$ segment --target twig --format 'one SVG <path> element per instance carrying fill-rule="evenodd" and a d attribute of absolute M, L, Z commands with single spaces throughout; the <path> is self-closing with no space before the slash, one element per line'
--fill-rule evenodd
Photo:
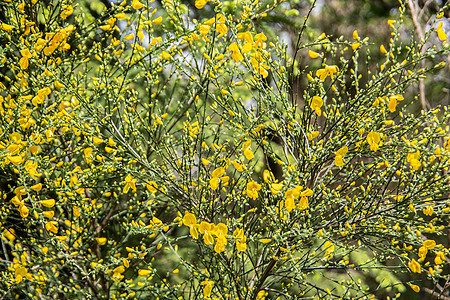
<path fill-rule="evenodd" d="M 424 43 L 424 34 L 422 28 L 420 24 L 420 19 L 418 16 L 418 5 L 417 1 L 409 0 L 408 5 L 411 11 L 411 14 L 415 29 L 420 41 Z M 427 104 L 425 96 L 425 87 L 424 80 L 423 78 L 419 78 L 419 96 L 422 108 L 424 112 L 427 110 Z M 425 68 L 425 64 L 424 60 L 420 60 L 420 68 L 423 69 Z M 424 54 L 425 52 L 425 48 L 423 44 L 421 48 L 420 54 Z"/>

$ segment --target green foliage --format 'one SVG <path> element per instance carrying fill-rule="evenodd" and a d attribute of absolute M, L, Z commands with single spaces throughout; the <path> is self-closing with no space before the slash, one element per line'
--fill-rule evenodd
<path fill-rule="evenodd" d="M 411 88 L 448 69 L 443 61 L 449 52 L 446 34 L 439 20 L 448 7 L 441 8 L 422 41 L 401 39 L 403 24 L 410 22 L 406 5 L 400 2 L 398 17 L 387 23 L 392 38 L 384 45 L 374 44 L 355 30 L 349 37 L 322 34 L 309 24 L 314 3 L 232 1 L 228 2 L 196 0 L 194 4 L 168 0 L 157 3 L 136 0 L 118 3 L 55 0 L 51 1 L 10 1 L 1 4 L 0 61 L 2 72 L 0 85 L 1 271 L 0 291 L 6 298 L 117 299 L 139 298 L 162 299 L 267 299 L 365 297 L 394 298 L 412 290 L 422 293 L 447 284 L 449 247 L 446 241 L 449 215 L 450 111 L 439 106 L 417 112 L 418 95 Z M 281 31 L 275 24 L 286 24 L 296 35 L 293 51 L 278 38 Z"/>

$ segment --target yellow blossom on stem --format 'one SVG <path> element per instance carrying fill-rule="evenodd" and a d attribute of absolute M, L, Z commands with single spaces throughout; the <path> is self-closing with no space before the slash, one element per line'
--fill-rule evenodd
<path fill-rule="evenodd" d="M 443 29 L 444 22 L 440 22 L 437 29 L 436 28 L 437 35 L 438 33 L 438 38 L 442 41 L 446 41 L 447 39 L 447 35 Z"/>
<path fill-rule="evenodd" d="M 195 6 L 197 9 L 201 9 L 206 5 L 208 1 L 204 0 L 196 0 L 195 2 Z"/>
<path fill-rule="evenodd" d="M 198 234 L 197 227 L 198 227 L 195 215 L 186 211 L 185 210 L 185 214 L 182 220 L 182 221 L 184 225 L 189 227 L 191 236 L 195 239 L 198 239 Z"/>
<path fill-rule="evenodd" d="M 5 31 L 12 31 L 10 30 L 14 29 L 14 27 L 8 24 L 4 23 L 2 23 L 2 29 Z"/>
<path fill-rule="evenodd" d="M 138 272 L 139 276 L 140 276 L 144 277 L 149 275 L 150 274 L 150 270 L 143 269 L 139 269 Z"/>
<path fill-rule="evenodd" d="M 248 197 L 254 200 L 256 200 L 258 196 L 258 191 L 262 188 L 261 185 L 253 181 L 249 182 L 248 181 L 247 186 L 246 193 Z"/>
<path fill-rule="evenodd" d="M 308 53 L 310 57 L 314 59 L 319 57 L 322 56 L 318 53 L 311 50 L 310 49 Z"/>
<path fill-rule="evenodd" d="M 416 293 L 420 292 L 420 287 L 416 285 L 412 284 L 410 284 L 411 289 L 416 292 L 418 292 Z"/>
<path fill-rule="evenodd" d="M 50 221 L 46 223 L 45 227 L 47 231 L 52 232 L 56 234 L 58 231 L 58 223 L 55 221 Z"/>
<path fill-rule="evenodd" d="M 411 163 L 410 164 L 410 168 L 416 170 L 418 170 L 421 166 L 421 162 L 419 161 L 420 157 L 420 151 L 416 151 L 415 153 L 409 153 L 407 156 L 407 162 Z"/>
<path fill-rule="evenodd" d="M 374 131 L 372 131 L 367 135 L 366 139 L 370 146 L 370 149 L 374 151 L 377 151 L 380 146 L 380 140 L 381 142 L 380 134 Z"/>
<path fill-rule="evenodd" d="M 210 29 L 210 26 L 206 25 L 200 25 L 199 27 L 199 31 L 201 35 L 207 35 Z"/>
<path fill-rule="evenodd" d="M 253 151 L 251 149 L 251 140 L 249 139 L 243 144 L 243 148 L 244 156 L 249 160 L 253 159 L 254 155 Z"/>
<path fill-rule="evenodd" d="M 338 67 L 335 65 L 331 65 L 333 66 L 325 66 L 325 68 L 317 70 L 316 72 L 316 76 L 319 77 L 321 81 L 324 81 L 329 75 L 332 80 L 334 75 L 334 74 L 338 72 Z"/>
<path fill-rule="evenodd" d="M 321 116 L 321 108 L 323 105 L 323 99 L 321 97 L 317 96 L 313 96 L 311 100 L 310 101 L 310 107 L 315 111 L 318 116 Z"/>
<path fill-rule="evenodd" d="M 107 238 L 101 237 L 100 238 L 96 238 L 97 243 L 100 245 L 105 245 L 107 241 Z"/>
<path fill-rule="evenodd" d="M 341 148 L 335 153 L 335 165 L 338 166 L 342 166 L 344 165 L 344 161 L 343 158 L 348 151 L 348 147 L 346 146 L 345 146 Z"/>
<path fill-rule="evenodd" d="M 243 57 L 237 44 L 235 42 L 229 45 L 228 50 L 232 51 L 232 59 L 236 62 L 242 61 Z"/>
<path fill-rule="evenodd" d="M 27 218 L 29 214 L 29 210 L 27 206 L 23 205 L 20 205 L 18 209 L 22 218 Z"/>
<path fill-rule="evenodd" d="M 300 192 L 303 188 L 300 186 L 298 186 L 293 189 L 290 189 L 286 191 L 284 195 L 286 199 L 285 203 L 285 207 L 289 213 L 290 212 L 296 208 L 295 199 L 298 199 L 300 195 Z"/>
<path fill-rule="evenodd" d="M 246 240 L 246 236 L 243 236 L 240 240 L 236 241 L 236 249 L 241 252 L 245 251 L 247 248 Z"/>
<path fill-rule="evenodd" d="M 212 235 L 212 234 L 214 231 L 214 224 L 211 224 L 203 221 L 199 224 L 198 229 L 201 234 L 203 234 L 203 237 L 205 244 L 209 245 L 213 245 L 214 243 L 214 239 Z"/>
<path fill-rule="evenodd" d="M 270 187 L 271 187 L 271 193 L 275 195 L 279 193 L 283 186 L 283 184 L 281 183 L 272 183 Z"/>
<path fill-rule="evenodd" d="M 158 189 L 158 185 L 155 182 L 151 181 L 147 181 L 146 184 L 147 189 L 153 194 L 155 194 L 156 193 Z"/>
<path fill-rule="evenodd" d="M 51 208 L 55 205 L 55 200 L 53 199 L 49 199 L 45 200 L 42 200 L 41 203 L 44 207 Z"/>
<path fill-rule="evenodd" d="M 424 247 L 431 250 L 432 249 L 436 246 L 436 242 L 433 240 L 427 240 L 423 242 L 423 247 Z"/>
<path fill-rule="evenodd" d="M 141 9 L 141 8 L 145 6 L 138 0 L 133 0 L 131 5 L 132 5 L 133 8 L 137 10 Z"/>
<path fill-rule="evenodd" d="M 136 185 L 137 179 L 135 179 L 129 174 L 128 174 L 125 179 L 125 185 L 123 189 L 123 193 L 127 194 L 130 188 L 134 191 L 132 192 L 136 192 Z"/>
<path fill-rule="evenodd" d="M 204 297 L 209 299 L 211 295 L 212 289 L 212 285 L 213 287 L 214 282 L 208 279 L 205 279 L 207 280 L 201 282 L 201 285 L 204 285 L 203 293 Z"/>
<path fill-rule="evenodd" d="M 268 183 L 273 180 L 273 175 L 271 171 L 270 173 L 270 171 L 266 169 L 267 170 L 264 170 L 263 174 L 263 178 L 266 183 Z"/>
<path fill-rule="evenodd" d="M 414 259 L 412 259 L 408 264 L 409 269 L 414 273 L 419 273 L 420 275 L 421 271 L 421 267 L 419 263 Z"/>
<path fill-rule="evenodd" d="M 404 100 L 404 98 L 400 95 L 394 95 L 389 97 L 389 102 L 388 107 L 391 112 L 395 112 L 396 110 L 397 104 L 398 106 L 398 101 Z"/>
<path fill-rule="evenodd" d="M 301 192 L 300 195 L 299 209 L 302 210 L 304 210 L 308 208 L 309 207 L 308 198 L 309 196 L 313 195 L 313 191 L 310 189 L 306 189 L 306 190 Z"/>

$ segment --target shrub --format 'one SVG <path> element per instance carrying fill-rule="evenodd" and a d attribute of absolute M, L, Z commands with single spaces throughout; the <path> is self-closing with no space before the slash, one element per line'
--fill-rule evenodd
<path fill-rule="evenodd" d="M 277 38 L 256 25 L 286 8 L 280 3 L 197 1 L 193 4 L 170 0 L 152 4 L 137 0 L 101 6 L 100 2 L 58 1 L 7 1 L 1 4 L 4 18 L 0 32 L 2 77 L 0 100 L 0 169 L 2 180 L 2 197 L 0 217 L 2 250 L 0 291 L 8 298 L 52 298 L 247 299 L 317 297 L 378 297 L 448 285 L 448 246 L 446 241 L 449 213 L 449 112 L 445 105 L 416 113 L 410 109 L 418 99 L 407 88 L 445 68 L 444 58 L 449 52 L 447 37 L 440 22 L 445 6 L 422 41 L 404 42 L 399 34 L 407 9 L 402 1 L 398 19 L 389 21 L 392 35 L 389 45 L 374 45 L 355 30 L 351 38 L 312 35 L 305 17 L 293 53 Z M 299 57 L 308 62 L 306 69 L 298 66 Z M 372 51 L 382 58 L 372 63 Z M 429 48 L 432 39 L 442 41 Z"/>

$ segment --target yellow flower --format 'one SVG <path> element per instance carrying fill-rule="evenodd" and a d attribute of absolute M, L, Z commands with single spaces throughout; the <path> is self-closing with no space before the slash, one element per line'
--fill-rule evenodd
<path fill-rule="evenodd" d="M 318 53 L 310 50 L 309 51 L 308 53 L 310 57 L 314 59 L 319 57 L 322 56 Z"/>
<path fill-rule="evenodd" d="M 133 0 L 132 3 L 132 7 L 137 10 L 141 9 L 141 8 L 145 6 L 138 0 Z"/>
<path fill-rule="evenodd" d="M 212 177 L 209 182 L 210 183 L 210 187 L 213 191 L 214 190 L 218 189 L 218 187 L 220 183 L 220 179 L 216 177 Z"/>
<path fill-rule="evenodd" d="M 124 273 L 125 271 L 125 267 L 121 265 L 121 266 L 116 267 L 113 271 L 113 273 L 118 274 Z"/>
<path fill-rule="evenodd" d="M 361 44 L 360 46 L 360 43 L 353 43 L 351 47 L 352 47 L 353 50 L 358 50 L 356 49 L 360 48 Z"/>
<path fill-rule="evenodd" d="M 198 225 L 197 224 L 195 215 L 186 211 L 185 210 L 185 214 L 182 220 L 182 221 L 184 225 L 189 227 L 191 236 L 195 239 L 198 239 L 198 233 L 197 229 Z"/>
<path fill-rule="evenodd" d="M 130 188 L 134 191 L 132 192 L 136 192 L 136 185 L 137 179 L 134 179 L 130 174 L 128 175 L 127 175 L 124 182 L 125 182 L 125 185 L 123 189 L 123 193 L 127 194 Z"/>
<path fill-rule="evenodd" d="M 421 267 L 419 263 L 414 259 L 413 259 L 409 262 L 408 266 L 410 270 L 414 273 L 419 273 L 420 275 L 421 271 Z"/>
<path fill-rule="evenodd" d="M 414 289 L 412 290 L 418 293 L 420 291 L 420 287 L 416 285 L 412 284 L 410 284 L 411 289 Z"/>
<path fill-rule="evenodd" d="M 232 163 L 235 168 L 238 172 L 242 172 L 244 169 L 244 165 L 239 163 L 235 160 L 233 161 L 232 162 Z"/>
<path fill-rule="evenodd" d="M 189 227 L 195 225 L 196 223 L 196 218 L 194 214 L 190 213 L 187 211 L 185 211 L 185 214 L 182 220 L 182 221 L 184 225 Z"/>
<path fill-rule="evenodd" d="M 313 96 L 313 97 L 310 102 L 310 107 L 315 111 L 318 116 L 321 116 L 321 108 L 323 105 L 323 99 L 321 97 L 317 96 Z"/>
<path fill-rule="evenodd" d="M 29 208 L 28 210 L 27 206 L 23 205 L 20 205 L 18 209 L 22 218 L 24 218 L 28 217 L 29 213 Z"/>
<path fill-rule="evenodd" d="M 256 200 L 258 196 L 258 192 L 261 188 L 261 185 L 253 181 L 249 182 L 248 181 L 247 186 L 246 193 L 249 198 Z"/>
<path fill-rule="evenodd" d="M 19 61 L 19 64 L 22 70 L 23 70 L 27 69 L 29 65 L 29 61 L 28 57 L 24 57 L 26 56 L 22 57 Z"/>
<path fill-rule="evenodd" d="M 338 166 L 342 166 L 344 165 L 344 161 L 343 158 L 348 151 L 348 147 L 346 146 L 345 146 L 341 148 L 335 153 L 335 165 Z"/>
<path fill-rule="evenodd" d="M 219 35 L 218 38 L 220 38 L 225 35 L 228 31 L 228 29 L 226 25 L 224 24 L 217 24 L 215 28 L 218 33 L 219 31 Z"/>
<path fill-rule="evenodd" d="M 326 241 L 323 246 L 324 250 L 325 250 L 325 254 L 327 255 L 333 252 L 334 252 L 335 248 L 335 245 L 331 242 L 330 241 Z"/>
<path fill-rule="evenodd" d="M 98 145 L 103 143 L 103 140 L 102 139 L 97 137 L 93 137 L 93 140 L 94 144 Z"/>
<path fill-rule="evenodd" d="M 206 25 L 201 25 L 200 24 L 199 29 L 200 34 L 205 36 L 206 35 L 207 35 L 210 29 L 210 26 Z"/>
<path fill-rule="evenodd" d="M 264 170 L 263 174 L 263 178 L 266 183 L 268 183 L 272 181 L 273 179 L 273 175 L 271 171 L 270 173 L 270 171 L 266 169 L 267 170 Z"/>
<path fill-rule="evenodd" d="M 205 286 L 203 290 L 203 294 L 205 298 L 210 298 L 210 297 L 212 290 L 212 284 L 213 286 L 214 282 L 208 279 L 206 279 L 206 280 L 201 282 L 202 283 L 200 284 Z"/>
<path fill-rule="evenodd" d="M 436 253 L 436 256 L 434 261 L 436 265 L 439 265 L 443 263 L 446 259 L 446 258 L 443 252 L 441 251 L 440 251 Z"/>
<path fill-rule="evenodd" d="M 90 147 L 83 149 L 85 161 L 89 164 L 91 164 L 93 161 L 93 148 Z"/>
<path fill-rule="evenodd" d="M 227 242 L 226 238 L 221 236 L 216 239 L 216 243 L 214 249 L 214 250 L 216 253 L 220 253 L 225 251 L 225 246 L 227 243 Z"/>
<path fill-rule="evenodd" d="M 281 189 L 282 189 L 283 185 L 282 183 L 272 183 L 271 186 L 271 191 L 273 195 L 274 193 L 274 195 L 278 194 Z"/>
<path fill-rule="evenodd" d="M 338 67 L 335 65 L 331 65 L 333 66 L 325 66 L 325 68 L 317 70 L 315 75 L 319 77 L 321 81 L 324 81 L 329 75 L 331 79 L 333 79 L 333 75 L 338 72 Z"/>
<path fill-rule="evenodd" d="M 58 222 L 56 221 L 50 221 L 46 223 L 45 227 L 47 231 L 52 232 L 56 234 L 58 231 Z"/>
<path fill-rule="evenodd" d="M 107 241 L 107 238 L 101 237 L 100 238 L 96 238 L 97 243 L 100 245 L 105 245 Z"/>
<path fill-rule="evenodd" d="M 73 14 L 73 7 L 70 5 L 67 6 L 63 6 L 63 10 L 64 9 L 61 13 L 61 18 L 64 20 L 68 19 L 66 18 Z"/>
<path fill-rule="evenodd" d="M 407 156 L 407 162 L 411 163 L 410 164 L 410 168 L 415 169 L 413 170 L 417 170 L 420 168 L 421 164 L 420 160 L 419 162 L 420 156 L 420 151 L 416 151 L 415 153 L 409 153 Z"/>
<path fill-rule="evenodd" d="M 42 188 L 42 183 L 38 183 L 38 184 L 31 186 L 30 188 L 35 191 L 40 191 Z"/>
<path fill-rule="evenodd" d="M 5 31 L 12 31 L 10 30 L 14 29 L 14 27 L 5 23 L 2 23 L 2 29 Z"/>
<path fill-rule="evenodd" d="M 45 217 L 50 219 L 54 217 L 54 211 L 44 211 L 43 213 Z"/>
<path fill-rule="evenodd" d="M 436 246 L 436 242 L 433 240 L 427 240 L 423 242 L 423 247 L 424 247 L 428 249 L 432 249 Z"/>
<path fill-rule="evenodd" d="M 196 0 L 195 3 L 195 7 L 198 9 L 202 9 L 207 3 L 207 1 L 203 0 Z"/>
<path fill-rule="evenodd" d="M 427 254 L 428 250 L 426 247 L 422 246 L 423 247 L 420 247 L 418 251 L 418 255 L 422 260 L 425 259 Z"/>
<path fill-rule="evenodd" d="M 253 159 L 254 155 L 253 151 L 251 149 L 251 141 L 252 140 L 248 139 L 244 142 L 242 149 L 244 153 L 244 156 L 249 160 Z"/>
<path fill-rule="evenodd" d="M 300 197 L 299 208 L 301 210 L 307 209 L 309 206 L 308 201 L 308 197 L 312 195 L 313 193 L 314 192 L 310 189 L 306 189 L 306 190 L 300 193 Z"/>
<path fill-rule="evenodd" d="M 390 111 L 394 113 L 398 104 L 398 101 L 404 100 L 404 98 L 400 95 L 394 95 L 389 97 L 389 102 L 388 106 Z"/>
<path fill-rule="evenodd" d="M 443 29 L 443 22 L 440 22 L 437 29 L 436 28 L 437 35 L 438 33 L 438 37 L 441 41 L 445 41 L 447 40 L 447 36 L 444 30 Z"/>
<path fill-rule="evenodd" d="M 222 223 L 220 223 L 216 225 L 214 229 L 214 235 L 216 235 L 218 237 L 226 237 L 228 232 L 228 228 L 226 224 Z"/>
<path fill-rule="evenodd" d="M 198 229 L 203 235 L 203 237 L 205 244 L 209 245 L 213 245 L 214 243 L 214 239 L 212 235 L 212 234 L 214 231 L 214 224 L 212 224 L 202 221 L 198 227 Z"/>
<path fill-rule="evenodd" d="M 9 229 L 5 229 L 2 234 L 5 237 L 11 242 L 12 242 L 16 239 L 15 234 L 15 230 L 11 228 Z"/>
<path fill-rule="evenodd" d="M 244 237 L 244 233 L 243 229 L 239 228 L 238 229 L 237 227 L 233 233 L 233 237 L 237 239 L 242 239 Z"/>
<path fill-rule="evenodd" d="M 162 58 L 166 60 L 170 59 L 172 56 L 168 53 L 165 51 L 163 51 L 161 55 L 161 59 Z"/>
<path fill-rule="evenodd" d="M 241 239 L 241 241 L 236 241 L 236 249 L 241 252 L 246 251 L 247 247 L 247 245 L 245 241 L 244 243 Z"/>
<path fill-rule="evenodd" d="M 238 62 L 243 59 L 243 57 L 237 44 L 235 42 L 231 44 L 230 45 L 228 49 L 228 50 L 232 51 L 232 59 L 236 62 Z"/>
<path fill-rule="evenodd" d="M 155 194 L 157 192 L 158 186 L 155 182 L 151 181 L 147 181 L 146 186 L 149 191 L 153 194 Z"/>
<path fill-rule="evenodd" d="M 225 173 L 225 168 L 223 167 L 218 167 L 220 168 L 216 168 L 212 173 L 212 177 L 218 178 L 223 176 Z"/>
<path fill-rule="evenodd" d="M 53 199 L 46 199 L 48 200 L 43 200 L 42 199 L 41 204 L 44 206 L 48 208 L 52 208 L 55 204 L 55 200 Z"/>
<path fill-rule="evenodd" d="M 374 151 L 377 151 L 380 146 L 380 142 L 381 138 L 380 139 L 380 134 L 374 131 L 372 131 L 367 135 L 366 139 L 370 146 L 370 149 Z"/>
<path fill-rule="evenodd" d="M 150 271 L 145 269 L 139 269 L 138 272 L 139 276 L 140 276 L 144 277 L 149 275 L 150 273 Z"/>
<path fill-rule="evenodd" d="M 295 209 L 296 206 L 295 201 L 293 197 L 290 197 L 286 199 L 285 204 L 285 208 L 286 208 L 288 212 L 290 212 L 294 209 Z"/>
<path fill-rule="evenodd" d="M 384 54 L 387 54 L 387 51 L 385 47 L 383 46 L 385 45 L 381 45 L 380 48 L 380 52 Z"/>
<path fill-rule="evenodd" d="M 157 25 L 161 24 L 163 20 L 163 19 L 161 16 L 153 20 L 153 23 Z"/>

